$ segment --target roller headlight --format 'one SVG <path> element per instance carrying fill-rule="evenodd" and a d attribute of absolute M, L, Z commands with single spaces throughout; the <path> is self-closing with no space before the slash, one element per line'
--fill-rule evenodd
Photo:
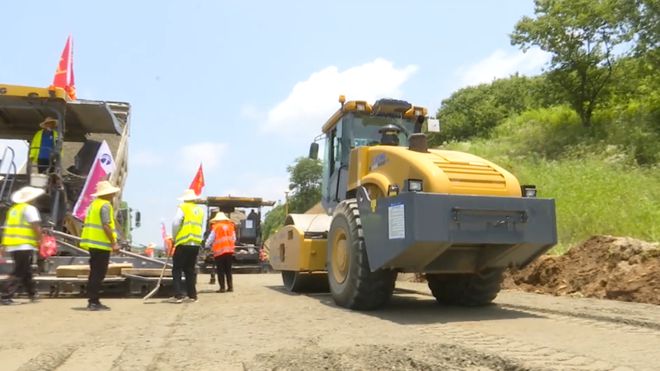
<path fill-rule="evenodd" d="M 408 179 L 407 182 L 407 190 L 410 192 L 422 192 L 423 190 L 423 181 L 418 179 Z"/>
<path fill-rule="evenodd" d="M 521 188 L 522 193 L 522 197 L 529 198 L 536 198 L 537 196 L 537 191 L 535 185 L 522 185 Z"/>

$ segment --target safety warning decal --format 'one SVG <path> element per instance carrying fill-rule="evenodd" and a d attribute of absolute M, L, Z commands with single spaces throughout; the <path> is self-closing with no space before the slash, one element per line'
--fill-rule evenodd
<path fill-rule="evenodd" d="M 389 239 L 405 239 L 405 212 L 403 204 L 395 204 L 388 207 L 388 233 Z"/>

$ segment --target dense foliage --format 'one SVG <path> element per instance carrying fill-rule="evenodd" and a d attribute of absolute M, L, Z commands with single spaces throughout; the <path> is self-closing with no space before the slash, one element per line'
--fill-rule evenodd
<path fill-rule="evenodd" d="M 525 47 L 539 46 L 553 55 L 547 72 L 540 76 L 530 78 L 518 76 L 496 80 L 491 83 L 460 89 L 442 102 L 437 114 L 442 126 L 441 134 L 431 135 L 431 143 L 438 146 L 446 142 L 485 138 L 507 138 L 512 147 L 506 150 L 551 159 L 588 152 L 604 154 L 604 149 L 614 147 L 634 165 L 652 166 L 660 162 L 660 79 L 658 45 L 658 1 L 606 0 L 536 0 L 536 18 L 525 17 L 516 24 L 511 42 Z M 618 46 L 616 56 L 611 50 Z"/>
<path fill-rule="evenodd" d="M 293 164 L 287 167 L 289 175 L 289 189 L 291 192 L 288 196 L 287 205 L 283 204 L 278 205 L 268 212 L 262 226 L 262 237 L 265 240 L 280 227 L 284 224 L 286 213 L 303 213 L 320 201 L 321 197 L 321 188 L 322 166 L 319 160 L 302 157 L 295 160 Z"/>
<path fill-rule="evenodd" d="M 614 63 L 618 55 L 626 55 L 636 50 L 640 50 L 640 46 L 632 41 L 641 37 L 639 32 L 648 33 L 640 27 L 640 21 L 656 11 L 646 5 L 658 5 L 653 1 L 611 0 L 535 0 L 535 18 L 523 17 L 516 25 L 510 41 L 525 50 L 535 46 L 551 54 L 550 70 L 547 75 L 548 81 L 556 86 L 563 94 L 565 100 L 577 113 L 583 126 L 590 127 L 593 111 L 602 100 L 604 90 L 611 81 Z"/>
<path fill-rule="evenodd" d="M 656 0 L 536 0 L 535 16 L 522 18 L 515 26 L 511 42 L 524 48 L 536 46 L 551 53 L 552 59 L 545 74 L 530 78 L 516 76 L 458 90 L 442 103 L 436 115 L 441 120 L 441 133 L 431 135 L 431 144 L 474 153 L 497 163 L 514 173 L 522 183 L 538 185 L 541 196 L 556 198 L 560 245 L 557 252 L 593 234 L 627 235 L 653 241 L 660 241 L 660 232 L 657 221 L 660 217 L 660 56 L 658 51 L 660 30 L 659 14 L 660 3 Z"/>
<path fill-rule="evenodd" d="M 290 177 L 290 183 L 289 188 L 291 192 L 288 199 L 290 213 L 303 213 L 321 200 L 321 189 L 322 165 L 320 160 L 302 157 L 297 159 L 294 164 L 287 167 Z"/>

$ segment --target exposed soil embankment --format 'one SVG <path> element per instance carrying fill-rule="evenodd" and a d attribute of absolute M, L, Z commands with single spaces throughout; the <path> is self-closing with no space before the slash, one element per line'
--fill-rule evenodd
<path fill-rule="evenodd" d="M 627 237 L 595 236 L 572 248 L 563 256 L 543 256 L 522 270 L 507 273 L 503 288 L 558 295 L 569 295 L 648 303 L 660 305 L 660 245 Z"/>

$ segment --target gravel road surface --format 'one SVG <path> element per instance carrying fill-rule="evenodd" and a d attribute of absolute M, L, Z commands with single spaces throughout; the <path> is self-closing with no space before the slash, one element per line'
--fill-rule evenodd
<path fill-rule="evenodd" d="M 502 292 L 494 305 L 482 308 L 445 307 L 437 305 L 424 284 L 397 281 L 397 291 L 388 308 L 372 312 L 355 312 L 336 307 L 329 294 L 290 294 L 283 290 L 279 274 L 235 275 L 236 292 L 219 294 L 211 285 L 199 284 L 200 300 L 196 303 L 170 304 L 157 298 L 144 305 L 141 299 L 107 299 L 103 301 L 113 309 L 108 312 L 86 312 L 84 299 L 74 298 L 45 299 L 38 303 L 0 307 L 0 370 L 360 370 L 660 370 L 660 306 L 579 298 L 557 297 L 510 291 Z M 208 276 L 200 276 L 199 282 L 208 282 Z"/>

